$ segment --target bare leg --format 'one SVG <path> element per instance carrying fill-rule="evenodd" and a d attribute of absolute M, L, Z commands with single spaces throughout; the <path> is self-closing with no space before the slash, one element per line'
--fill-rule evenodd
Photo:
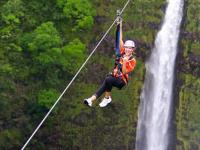
<path fill-rule="evenodd" d="M 107 99 L 110 95 L 111 97 L 111 92 L 106 92 L 105 90 L 105 96 Z"/>
<path fill-rule="evenodd" d="M 96 95 L 92 95 L 90 98 L 92 102 L 96 100 L 96 98 L 97 100 Z"/>

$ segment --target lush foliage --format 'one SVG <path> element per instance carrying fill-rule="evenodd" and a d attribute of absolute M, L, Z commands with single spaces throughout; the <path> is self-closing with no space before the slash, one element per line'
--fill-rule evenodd
<path fill-rule="evenodd" d="M 179 103 L 176 109 L 177 131 L 177 144 L 176 148 L 179 150 L 188 150 L 193 149 L 195 150 L 200 149 L 200 142 L 199 144 L 200 138 L 200 113 L 199 109 L 200 105 L 200 77 L 199 79 L 200 71 L 200 41 L 198 36 L 200 33 L 200 26 L 198 25 L 200 21 L 199 15 L 197 15 L 200 11 L 200 2 L 197 0 L 188 1 L 186 9 L 184 26 L 182 31 L 184 36 L 181 37 L 181 44 L 183 48 L 182 60 L 179 61 L 180 66 L 178 70 L 180 71 L 178 75 L 179 86 L 176 86 L 180 89 L 179 98 Z"/>
<path fill-rule="evenodd" d="M 92 7 L 91 3 L 87 0 L 57 0 L 57 5 L 63 9 L 63 14 L 70 23 L 71 26 L 73 26 L 72 31 L 79 31 L 87 29 L 88 31 L 93 25 L 93 17 L 95 13 L 95 12 L 92 8 Z"/>
<path fill-rule="evenodd" d="M 177 133 L 178 139 L 181 144 L 177 144 L 177 149 L 199 149 L 200 131 L 200 118 L 199 114 L 200 114 L 199 104 L 200 100 L 199 101 L 200 83 L 200 79 L 196 78 L 191 75 L 183 74 L 182 79 L 184 83 L 184 84 L 181 88 L 181 90 L 179 95 L 180 103 L 178 108 L 177 109 Z"/>
<path fill-rule="evenodd" d="M 86 46 L 89 39 L 80 39 L 79 36 L 71 36 L 72 30 L 74 29 L 73 25 L 67 28 L 70 29 L 69 35 L 63 35 L 62 32 L 63 28 L 59 26 L 59 22 L 56 16 L 62 16 L 63 14 L 54 2 L 44 1 L 8 0 L 10 1 L 1 1 L 0 10 L 1 14 L 0 19 L 1 24 L 0 29 L 0 90 L 0 102 L 1 108 L 0 112 L 1 116 L 0 135 L 0 149 L 19 149 L 22 145 L 27 137 L 26 137 L 33 129 L 46 112 L 53 104 L 60 94 L 60 89 L 62 89 L 65 83 L 70 80 L 72 76 L 80 66 L 85 58 L 86 54 Z M 93 21 L 94 12 L 89 1 L 85 1 L 85 8 L 88 12 L 84 15 L 92 18 L 91 19 L 90 28 L 79 26 L 76 27 L 77 32 L 80 28 L 86 34 L 90 32 L 93 25 Z M 77 1 L 78 7 L 83 1 Z M 67 20 L 73 22 L 73 16 Z M 38 142 L 39 149 L 43 145 Z M 66 9 L 71 6 L 65 6 Z M 54 12 L 50 10 L 54 8 Z M 91 10 L 93 13 L 89 14 Z"/>

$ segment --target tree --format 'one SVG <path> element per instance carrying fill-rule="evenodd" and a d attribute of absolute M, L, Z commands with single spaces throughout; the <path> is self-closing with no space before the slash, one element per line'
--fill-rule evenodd
<path fill-rule="evenodd" d="M 59 94 L 55 89 L 46 89 L 48 90 L 44 89 L 46 90 L 41 90 L 38 95 L 38 104 L 41 106 L 43 106 L 49 109 L 54 103 L 57 98 L 58 98 Z"/>
<path fill-rule="evenodd" d="M 33 33 L 29 33 L 24 35 L 24 36 L 21 40 L 21 45 L 23 48 L 25 56 L 29 59 L 30 63 L 34 64 L 31 69 L 33 73 L 33 75 L 37 75 L 41 76 L 42 75 L 45 79 L 52 80 L 55 82 L 55 78 L 58 78 L 58 74 L 63 71 L 65 71 L 70 74 L 73 74 L 81 64 L 82 63 L 84 58 L 85 58 L 85 44 L 82 43 L 79 39 L 75 39 L 70 42 L 64 46 L 62 47 L 63 43 L 59 34 L 52 22 L 45 22 L 47 23 L 42 23 L 40 26 L 35 29 Z M 56 77 L 52 77 L 52 73 L 57 73 Z"/>
<path fill-rule="evenodd" d="M 19 29 L 17 28 L 20 24 L 21 22 L 20 20 L 24 15 L 23 9 L 24 10 L 23 4 L 21 0 L 10 0 L 2 6 L 1 13 L 1 20 L 4 27 L 2 28 L 0 28 L 1 38 L 9 38 L 13 37 L 13 34 L 17 34 L 14 32 L 18 32 Z"/>
<path fill-rule="evenodd" d="M 85 52 L 84 52 L 86 47 L 85 44 L 83 44 L 79 39 L 75 39 L 72 41 L 67 45 L 62 48 L 64 56 L 66 56 L 63 63 L 65 64 L 66 70 L 67 68 L 69 72 L 74 73 L 78 68 L 82 64 L 85 57 Z"/>
<path fill-rule="evenodd" d="M 58 6 L 63 8 L 63 12 L 66 17 L 73 27 L 72 31 L 79 31 L 89 29 L 91 29 L 93 25 L 93 17 L 95 14 L 95 12 L 92 6 L 88 0 L 57 0 L 57 4 Z"/>
<path fill-rule="evenodd" d="M 58 47 L 60 46 L 62 42 L 58 32 L 54 26 L 52 22 L 45 22 L 47 23 L 43 23 L 34 31 L 33 36 L 33 38 L 31 42 L 28 45 L 30 51 L 34 51 L 39 52 L 37 53 L 43 52 L 49 49 L 53 48 Z"/>

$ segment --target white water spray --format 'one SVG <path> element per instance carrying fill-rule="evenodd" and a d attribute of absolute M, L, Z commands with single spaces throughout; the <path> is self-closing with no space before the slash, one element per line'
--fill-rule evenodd
<path fill-rule="evenodd" d="M 149 59 L 146 63 L 146 74 L 144 87 L 141 96 L 141 101 L 140 105 L 138 125 L 137 129 L 136 146 L 136 150 L 167 150 L 169 145 L 169 128 L 170 124 L 172 93 L 174 75 L 174 70 L 175 62 L 177 51 L 177 45 L 179 36 L 180 28 L 183 12 L 184 0 L 167 0 L 168 4 L 163 24 L 161 29 L 158 33 L 155 42 L 155 46 Z"/>

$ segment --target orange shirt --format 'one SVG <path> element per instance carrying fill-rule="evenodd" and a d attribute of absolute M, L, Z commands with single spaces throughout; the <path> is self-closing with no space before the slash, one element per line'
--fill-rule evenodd
<path fill-rule="evenodd" d="M 124 83 L 128 83 L 128 73 L 129 73 L 133 71 L 136 65 L 136 60 L 137 59 L 133 58 L 131 59 L 126 62 L 126 67 L 127 73 L 125 74 L 124 75 L 121 71 L 120 73 L 117 66 L 116 65 L 113 71 L 113 75 L 116 77 L 120 77 L 126 82 Z M 125 52 L 125 48 L 123 46 L 123 41 L 120 41 L 120 52 L 122 56 L 120 59 L 119 63 L 123 64 L 123 56 Z"/>
<path fill-rule="evenodd" d="M 122 78 L 125 82 L 127 84 L 128 83 L 129 73 L 133 71 L 136 65 L 136 61 L 135 58 L 131 58 L 133 59 L 128 60 L 125 65 L 126 65 L 126 67 L 127 73 L 125 74 L 122 73 Z"/>
<path fill-rule="evenodd" d="M 133 58 L 132 59 L 127 61 L 126 64 L 126 69 L 128 72 L 128 73 L 134 70 L 134 69 L 136 65 L 136 60 L 137 59 Z"/>
<path fill-rule="evenodd" d="M 115 77 L 119 77 L 123 79 L 126 84 L 128 83 L 128 79 L 129 75 L 128 74 L 133 71 L 136 65 L 136 61 L 135 58 L 131 58 L 133 59 L 128 60 L 125 65 L 126 65 L 126 67 L 127 73 L 125 74 L 121 73 L 123 72 L 119 70 L 118 66 L 115 66 L 114 71 L 113 69 L 113 74 Z M 119 63 L 122 64 L 123 64 L 123 57 L 121 57 Z"/>
<path fill-rule="evenodd" d="M 136 65 L 136 60 L 137 59 L 133 58 L 126 63 L 126 68 L 128 71 L 129 72 L 133 71 Z M 125 49 L 123 45 L 124 45 L 124 43 L 122 39 L 120 42 L 120 52 L 123 57 L 123 54 L 125 54 Z"/>

